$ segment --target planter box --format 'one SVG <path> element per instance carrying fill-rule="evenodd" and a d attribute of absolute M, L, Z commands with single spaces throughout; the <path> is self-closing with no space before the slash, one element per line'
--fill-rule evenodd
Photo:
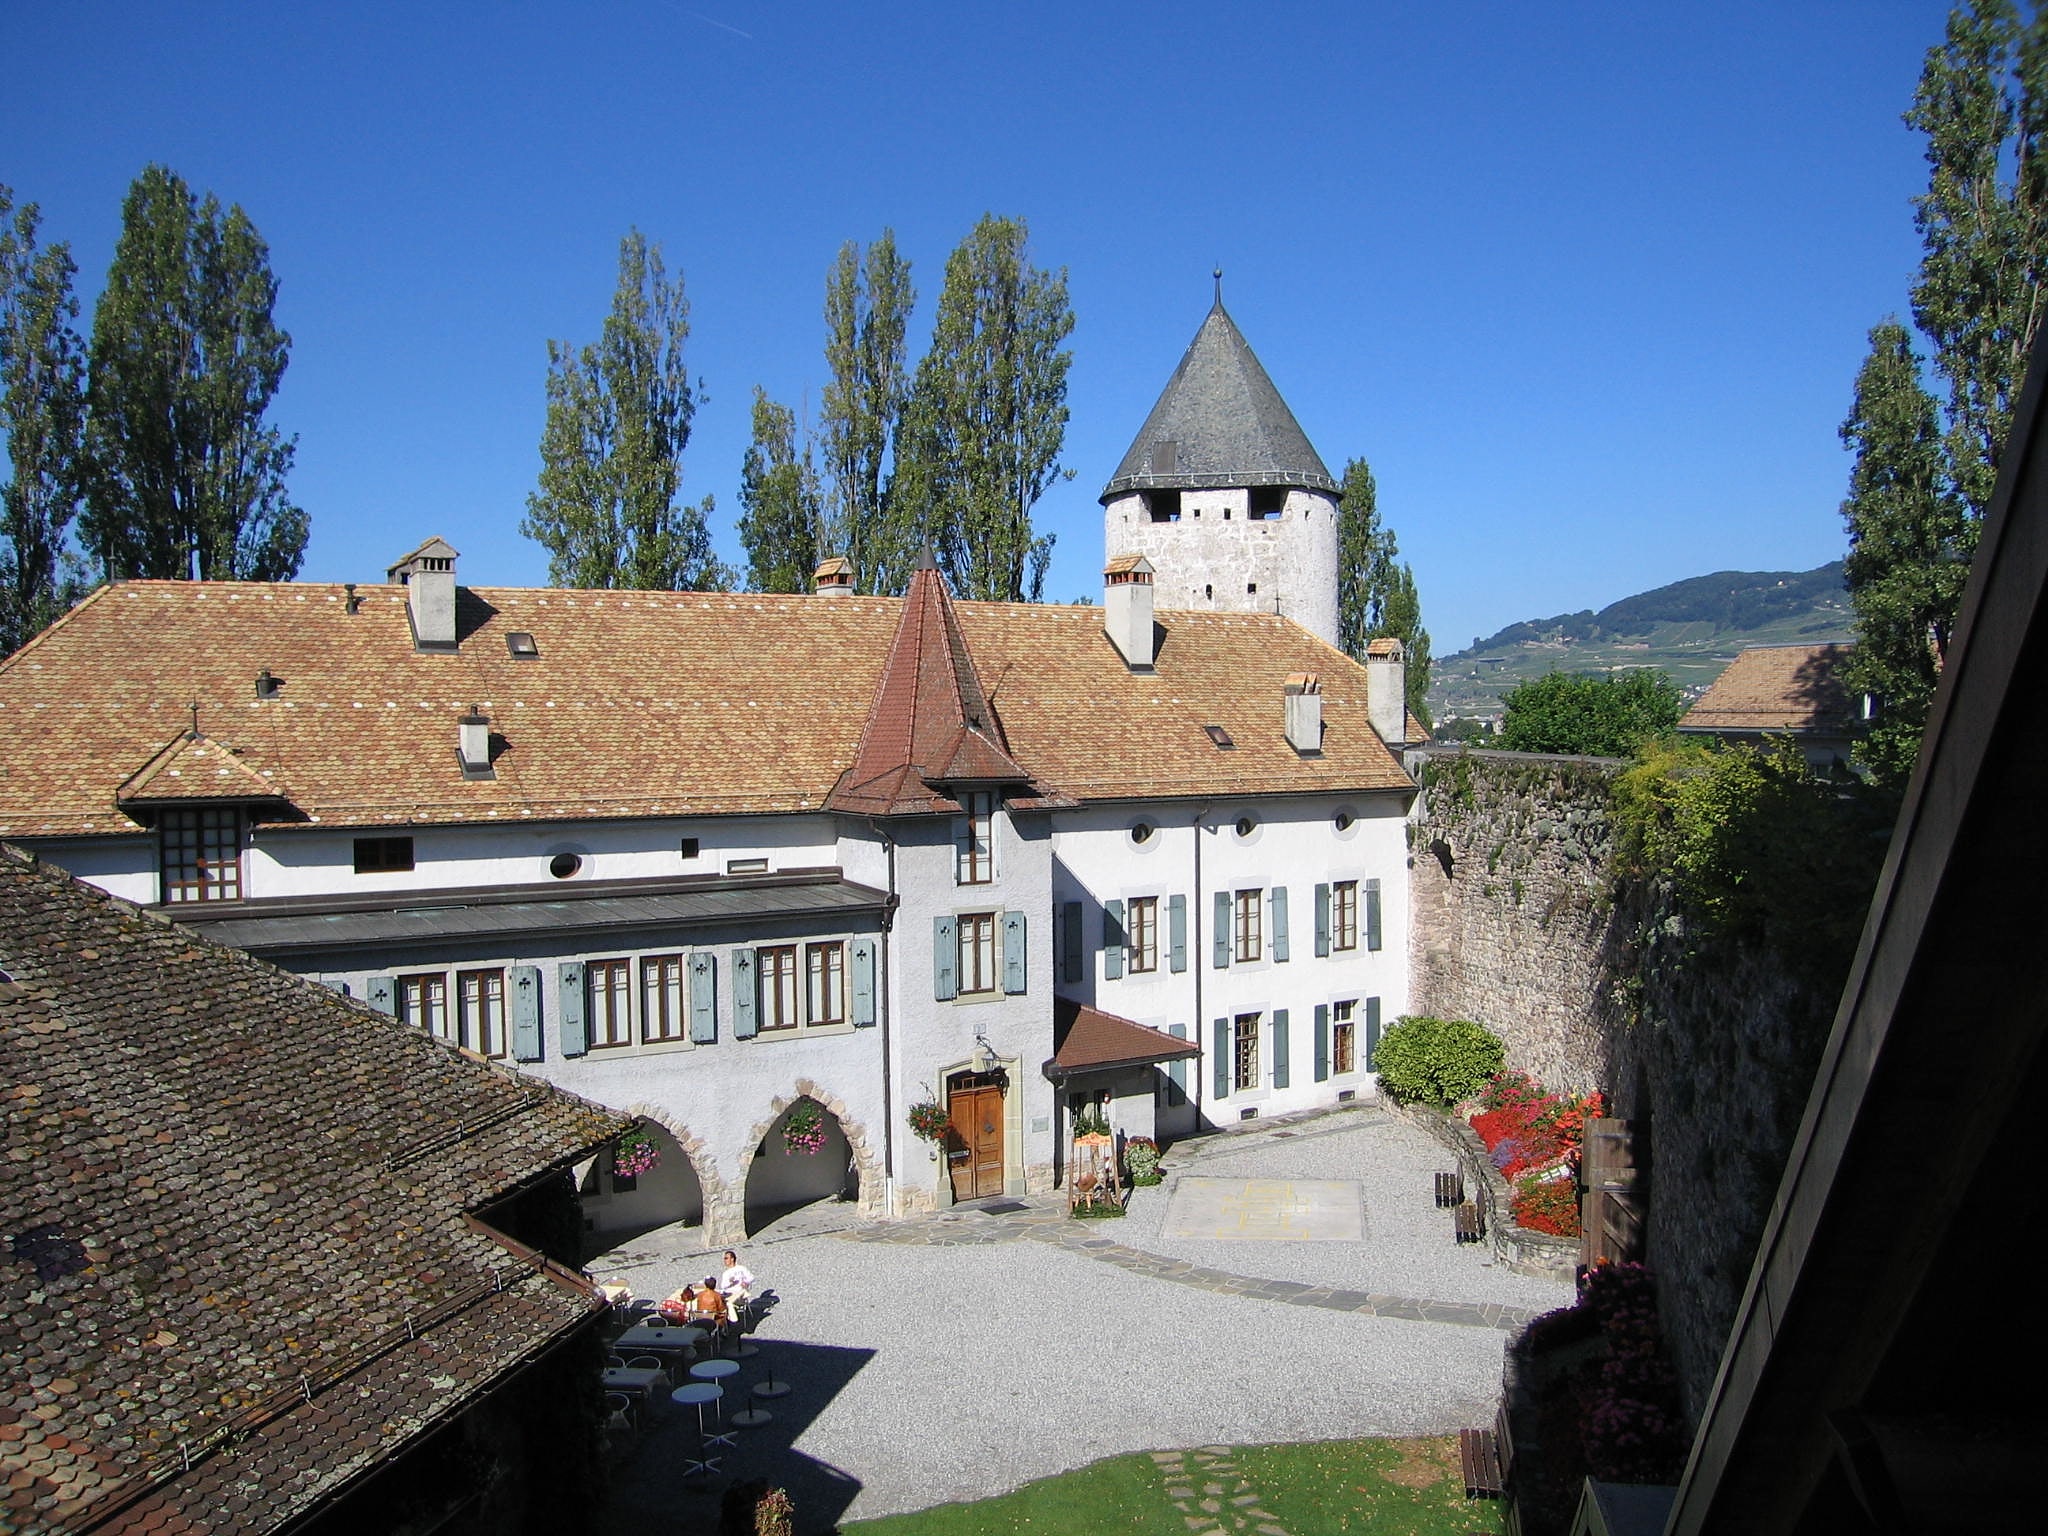
<path fill-rule="evenodd" d="M 1421 1128 L 1458 1157 L 1470 1196 L 1479 1206 L 1496 1260 L 1514 1272 L 1535 1277 L 1568 1281 L 1575 1280 L 1581 1239 L 1535 1232 L 1513 1224 L 1510 1188 L 1502 1174 L 1491 1162 L 1477 1133 L 1466 1122 L 1426 1109 L 1411 1108 L 1382 1099 L 1389 1111 Z"/>

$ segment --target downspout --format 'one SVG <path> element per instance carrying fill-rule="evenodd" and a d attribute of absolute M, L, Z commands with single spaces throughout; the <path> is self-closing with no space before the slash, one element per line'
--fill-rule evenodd
<path fill-rule="evenodd" d="M 1195 1128 L 1199 1133 L 1203 1110 L 1203 1090 L 1208 1074 L 1203 1071 L 1204 1060 L 1200 1053 L 1206 1036 L 1206 1020 L 1202 998 L 1205 948 L 1202 943 L 1202 915 L 1207 908 L 1203 898 L 1201 871 L 1201 847 L 1202 823 L 1211 807 L 1205 805 L 1194 814 L 1192 831 L 1194 840 L 1193 875 L 1194 895 L 1190 924 L 1194 939 L 1189 960 L 1194 973 L 1194 1018 L 1191 1024 L 1191 1034 L 1198 1051 L 1193 1071 L 1196 1081 L 1193 1101 L 1196 1109 Z"/>
<path fill-rule="evenodd" d="M 884 1113 L 883 1118 L 883 1161 L 887 1215 L 896 1215 L 898 1181 L 895 1155 L 890 998 L 893 981 L 889 943 L 898 902 L 896 864 L 896 846 L 892 837 L 876 818 L 869 817 L 870 825 L 885 844 L 887 867 L 887 898 L 879 941 L 877 1003 L 882 1060 Z"/>

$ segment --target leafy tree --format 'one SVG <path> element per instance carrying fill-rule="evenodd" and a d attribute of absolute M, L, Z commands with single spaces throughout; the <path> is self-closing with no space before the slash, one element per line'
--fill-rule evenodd
<path fill-rule="evenodd" d="M 1643 742 L 1672 732 L 1685 709 L 1684 694 L 1668 674 L 1645 667 L 1616 676 L 1554 673 L 1518 684 L 1503 697 L 1504 714 L 1497 745 L 1509 751 L 1624 757 L 1633 753 Z"/>
<path fill-rule="evenodd" d="M 1378 516 L 1375 478 L 1365 460 L 1356 457 L 1347 463 L 1341 480 L 1338 507 L 1338 568 L 1339 648 L 1361 660 L 1371 639 L 1389 637 L 1401 639 L 1407 657 L 1406 688 L 1408 708 L 1426 726 L 1429 722 L 1427 696 L 1431 666 L 1430 637 L 1421 624 L 1419 597 L 1410 567 L 1398 562 L 1397 538 Z"/>
<path fill-rule="evenodd" d="M 886 572 L 907 572 L 919 551 L 890 521 L 885 478 L 898 437 L 908 390 L 904 339 L 915 296 L 909 261 L 898 254 L 892 231 L 887 229 L 864 255 L 854 241 L 843 245 L 827 278 L 826 301 L 828 383 L 821 404 L 820 441 L 830 495 L 823 551 L 844 553 L 854 564 L 857 590 L 869 593 L 891 590 L 880 584 Z"/>
<path fill-rule="evenodd" d="M 581 347 L 551 340 L 539 488 L 529 495 L 521 532 L 549 549 L 551 581 L 558 586 L 682 590 L 730 590 L 734 574 L 713 555 L 707 520 L 715 504 L 708 494 L 701 506 L 677 505 L 683 455 L 697 401 L 688 378 L 683 349 L 688 335 L 688 305 L 680 283 L 668 280 L 660 251 L 635 228 L 620 243 L 617 287 L 599 342 Z"/>
<path fill-rule="evenodd" d="M 755 390 L 752 417 L 753 439 L 743 459 L 740 498 L 742 510 L 738 532 L 749 559 L 748 589 L 772 593 L 807 592 L 820 557 L 820 495 L 809 446 L 797 451 L 795 413 L 771 400 L 758 385 Z"/>
<path fill-rule="evenodd" d="M 0 434 L 5 436 L 9 473 L 0 487 L 0 656 L 11 653 L 61 615 L 76 597 L 80 583 L 67 536 L 82 499 L 85 368 L 82 344 L 71 323 L 80 311 L 71 286 L 76 269 L 63 242 L 38 251 L 39 210 L 32 202 L 15 209 L 10 188 L 0 184 Z"/>
<path fill-rule="evenodd" d="M 310 527 L 306 512 L 291 503 L 285 485 L 297 442 L 264 422 L 266 411 L 287 366 L 291 338 L 272 321 L 277 291 L 266 244 L 239 205 L 223 212 L 213 194 L 197 200 L 185 182 L 164 166 L 149 165 L 124 200 L 122 230 L 94 318 L 89 365 L 87 440 L 93 467 L 82 528 L 86 543 L 110 577 L 287 580 L 299 569 Z"/>
<path fill-rule="evenodd" d="M 1853 408 L 1840 433 L 1857 456 L 1843 510 L 1852 543 L 1844 571 L 1856 617 L 1857 643 L 1842 673 L 1853 691 L 1871 693 L 1882 702 L 1876 719 L 1856 751 L 1878 782 L 1898 785 L 1910 775 L 1968 571 L 1976 523 L 1945 467 L 1937 404 L 1920 382 L 1920 362 L 1905 328 L 1893 318 L 1872 329 L 1870 353 L 1858 375 Z"/>
<path fill-rule="evenodd" d="M 928 539 L 955 590 L 965 597 L 1001 601 L 1040 600 L 1054 536 L 1034 537 L 1029 511 L 1053 480 L 1071 476 L 1057 465 L 1068 415 L 1064 397 L 1071 353 L 1061 347 L 1075 325 L 1064 269 L 1050 273 L 1030 263 L 1025 222 L 986 214 L 949 258 L 930 348 L 918 368 L 906 408 L 890 489 L 890 516 L 901 550 L 914 551 Z M 898 591 L 908 582 L 909 569 L 893 565 L 876 574 L 876 590 Z"/>

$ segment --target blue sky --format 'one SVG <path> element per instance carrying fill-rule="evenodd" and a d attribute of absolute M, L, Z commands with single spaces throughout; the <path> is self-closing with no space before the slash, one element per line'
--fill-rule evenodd
<path fill-rule="evenodd" d="M 272 418 L 300 438 L 293 492 L 314 519 L 305 577 L 368 580 L 429 533 L 450 538 L 475 584 L 544 583 L 545 554 L 516 532 L 537 468 L 547 338 L 593 338 L 612 293 L 618 237 L 635 224 L 663 246 L 693 303 L 692 367 L 709 390 L 685 462 L 686 496 L 714 493 L 727 558 L 753 385 L 813 412 L 822 382 L 822 278 L 839 244 L 893 227 L 916 268 L 915 350 L 927 333 L 947 253 L 985 209 L 1027 218 L 1040 264 L 1067 267 L 1077 316 L 1064 463 L 1077 472 L 1036 510 L 1058 539 L 1048 596 L 1095 594 L 1103 555 L 1098 494 L 1201 320 L 1220 263 L 1228 306 L 1334 473 L 1354 454 L 1371 462 L 1441 654 L 1521 618 L 1586 607 L 1711 569 L 1804 569 L 1840 555 L 1847 460 L 1836 436 L 1870 324 L 1903 307 L 1918 249 L 1908 201 L 1924 184 L 1920 141 L 1899 121 L 1948 6 L 1919 0 L 1666 0 L 1665 4 L 991 5 L 760 5 L 731 0 L 460 4 L 129 4 L 0 0 L 11 65 L 0 103 L 0 180 L 44 208 L 46 238 L 72 242 L 89 320 L 129 181 L 152 159 L 247 209 L 269 242 L 294 353 Z"/>

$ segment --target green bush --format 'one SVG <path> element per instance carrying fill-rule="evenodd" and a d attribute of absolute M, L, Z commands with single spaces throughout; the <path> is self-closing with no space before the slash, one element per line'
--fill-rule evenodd
<path fill-rule="evenodd" d="M 1504 1048 L 1500 1039 L 1477 1023 L 1423 1016 L 1402 1017 L 1380 1040 L 1373 1062 L 1382 1089 L 1400 1103 L 1423 1102 L 1444 1108 L 1478 1094 L 1490 1076 L 1502 1070 Z"/>

